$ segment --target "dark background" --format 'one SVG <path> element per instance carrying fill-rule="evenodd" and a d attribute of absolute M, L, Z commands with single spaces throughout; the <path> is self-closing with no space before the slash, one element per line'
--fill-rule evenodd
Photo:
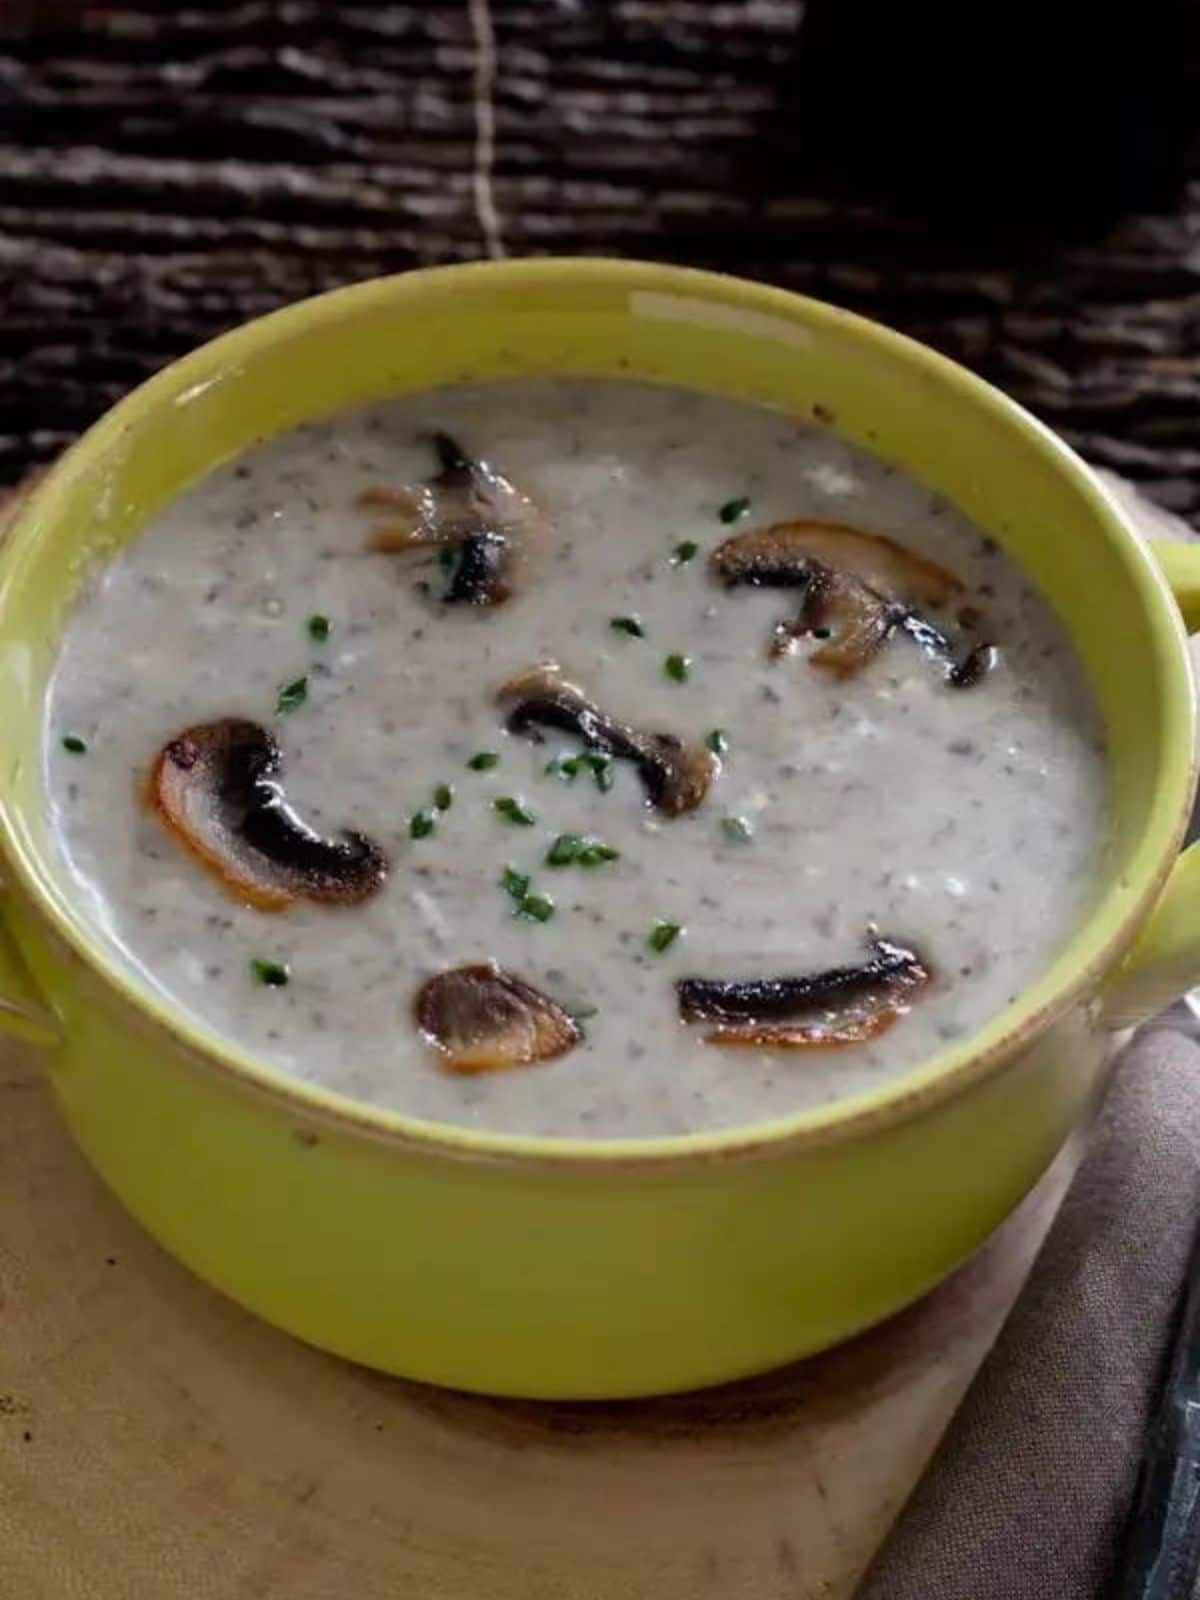
<path fill-rule="evenodd" d="M 802 289 L 890 322 L 952 354 L 1007 388 L 1096 461 L 1139 479 L 1163 504 L 1200 517 L 1200 163 L 1190 146 L 1200 75 L 1195 5 L 1173 0 L 1110 7 L 875 0 L 491 0 L 497 43 L 495 196 L 508 253 L 628 253 L 722 268 Z M 0 0 L 0 483 L 54 453 L 133 383 L 200 340 L 282 302 L 365 276 L 484 252 L 472 188 L 475 47 L 468 0 L 409 5 L 236 1 L 195 6 Z"/>

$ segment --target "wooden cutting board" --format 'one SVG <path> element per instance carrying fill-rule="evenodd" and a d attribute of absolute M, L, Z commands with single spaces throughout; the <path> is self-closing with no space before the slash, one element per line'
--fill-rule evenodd
<path fill-rule="evenodd" d="M 482 1400 L 388 1379 L 321 1354 L 258 1322 L 179 1268 L 132 1222 L 87 1169 L 59 1122 L 32 1052 L 0 1044 L 0 1596 L 24 1600 L 725 1600 L 845 1600 L 921 1473 L 1022 1284 L 1079 1156 L 1071 1147 L 975 1260 L 920 1305 L 842 1349 L 745 1384 L 652 1402 L 557 1406 Z"/>

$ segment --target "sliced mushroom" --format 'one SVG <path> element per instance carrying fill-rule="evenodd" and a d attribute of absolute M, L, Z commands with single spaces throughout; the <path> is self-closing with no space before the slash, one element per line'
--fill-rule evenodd
<path fill-rule="evenodd" d="M 736 1047 L 823 1048 L 862 1042 L 884 1031 L 906 1012 L 914 997 L 930 980 L 930 970 L 914 950 L 877 936 L 868 942 L 869 956 L 865 962 L 812 974 L 747 980 L 681 979 L 676 986 L 681 1019 L 717 1023 L 717 1030 L 706 1037 L 710 1043 Z"/>
<path fill-rule="evenodd" d="M 442 1054 L 447 1070 L 461 1074 L 474 1074 L 552 1059 L 567 1053 L 583 1038 L 580 1028 L 565 1010 L 538 990 L 493 963 L 466 965 L 435 975 L 420 986 L 414 999 L 414 1013 L 418 1027 L 425 1040 Z"/>
<path fill-rule="evenodd" d="M 802 588 L 804 596 L 798 617 L 775 625 L 770 648 L 772 657 L 786 653 L 802 638 L 814 635 L 831 640 L 811 654 L 813 666 L 848 677 L 871 659 L 898 626 L 903 628 L 929 657 L 943 667 L 948 684 L 963 688 L 978 681 L 994 662 L 995 650 L 981 644 L 960 661 L 949 638 L 915 608 L 920 605 L 942 606 L 963 589 L 962 581 L 940 565 L 912 553 L 891 539 L 836 523 L 798 520 L 750 530 L 725 540 L 709 557 L 713 571 L 728 587 L 743 586 Z"/>
<path fill-rule="evenodd" d="M 702 746 L 691 745 L 673 734 L 641 731 L 608 716 L 576 686 L 564 678 L 556 665 L 551 663 L 533 669 L 504 684 L 496 694 L 499 704 L 511 706 L 507 720 L 508 730 L 540 739 L 540 728 L 556 728 L 576 735 L 592 750 L 634 763 L 650 803 L 666 816 L 675 817 L 700 805 L 720 767 L 716 757 Z"/>
<path fill-rule="evenodd" d="M 328 839 L 307 826 L 287 803 L 281 786 L 282 758 L 276 742 L 264 728 L 247 720 L 226 719 L 188 728 L 166 744 L 154 762 L 149 785 L 150 802 L 172 835 L 214 874 L 231 893 L 262 910 L 279 910 L 300 899 L 337 904 L 356 904 L 380 889 L 388 870 L 387 859 L 377 845 L 360 833 L 350 832 Z"/>
<path fill-rule="evenodd" d="M 865 532 L 843 524 L 810 519 L 798 519 L 740 533 L 727 539 L 712 552 L 710 561 L 717 575 L 728 585 L 748 584 L 764 587 L 795 587 L 807 584 L 807 569 L 813 564 L 857 577 L 884 598 L 935 606 L 943 605 L 964 588 L 961 581 L 945 568 L 913 553 L 886 536 Z"/>
<path fill-rule="evenodd" d="M 430 437 L 439 461 L 439 472 L 423 484 L 366 489 L 357 499 L 362 508 L 397 513 L 371 533 L 371 547 L 382 551 L 401 552 L 432 547 L 455 550 L 459 555 L 444 601 L 488 606 L 503 602 L 510 594 L 508 579 L 517 541 L 537 517 L 532 503 L 485 461 L 471 459 L 450 435 L 438 431 Z"/>
<path fill-rule="evenodd" d="M 909 615 L 902 606 L 879 595 L 857 577 L 815 565 L 811 567 L 801 610 L 796 619 L 776 624 L 769 653 L 776 657 L 792 649 L 798 639 L 815 634 L 828 640 L 810 656 L 811 663 L 840 677 L 851 676 L 883 646 L 896 626 Z"/>

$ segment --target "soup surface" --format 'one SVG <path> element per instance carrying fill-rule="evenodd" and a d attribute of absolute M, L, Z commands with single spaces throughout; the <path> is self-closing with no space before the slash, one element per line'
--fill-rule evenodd
<path fill-rule="evenodd" d="M 525 380 L 444 388 L 316 422 L 251 449 L 175 499 L 85 592 L 69 625 L 47 706 L 47 786 L 61 850 L 92 916 L 145 981 L 212 1028 L 294 1076 L 424 1118 L 531 1134 L 642 1136 L 718 1127 L 779 1115 L 875 1085 L 984 1023 L 1041 971 L 1077 921 L 1103 822 L 1104 786 L 1099 722 L 1071 650 L 1045 603 L 993 541 L 909 477 L 815 424 L 684 390 L 591 380 Z M 251 719 L 279 741 L 288 802 L 321 833 L 360 829 L 391 862 L 383 888 L 358 905 L 293 904 L 272 913 L 240 901 L 180 843 L 144 798 L 157 752 L 184 729 L 223 718 Z M 799 590 L 723 584 L 708 558 L 730 535 L 794 518 L 823 518 L 884 535 L 953 571 L 966 587 L 936 620 L 962 650 L 985 640 L 999 647 L 994 667 L 963 688 L 899 626 L 857 672 L 839 678 L 810 659 L 827 641 L 814 631 L 772 658 L 773 625 L 797 614 Z M 809 974 L 862 962 L 869 929 L 916 949 L 933 978 L 888 1031 L 841 1048 L 721 1047 L 679 1016 L 676 980 Z M 361 504 L 363 492 L 430 479 L 435 428 L 499 471 L 538 508 L 503 605 L 446 604 L 454 549 L 374 549 L 388 506 Z M 425 978 L 465 963 L 494 961 L 573 1013 L 584 1037 L 557 1059 L 470 1075 L 454 1072 L 416 1030 L 413 995 Z M 721 752 L 703 803 L 675 817 L 654 808 L 635 763 L 575 760 L 582 742 L 564 730 L 509 731 L 495 692 L 507 679 L 549 661 L 615 718 Z"/>

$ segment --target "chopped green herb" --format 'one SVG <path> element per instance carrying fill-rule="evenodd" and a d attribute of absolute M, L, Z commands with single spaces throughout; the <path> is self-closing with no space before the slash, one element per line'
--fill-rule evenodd
<path fill-rule="evenodd" d="M 553 758 L 546 766 L 544 770 L 546 774 L 557 777 L 563 782 L 572 783 L 584 765 L 582 756 L 570 756 L 560 755 Z"/>
<path fill-rule="evenodd" d="M 579 865 L 587 869 L 619 858 L 621 852 L 599 840 L 590 839 L 585 841 L 576 858 Z"/>
<path fill-rule="evenodd" d="M 721 819 L 721 827 L 727 838 L 734 842 L 741 843 L 749 842 L 753 836 L 753 828 L 751 823 L 745 818 L 741 816 L 727 816 Z"/>
<path fill-rule="evenodd" d="M 568 865 L 577 860 L 586 842 L 580 834 L 564 833 L 557 836 L 546 853 L 545 860 L 546 864 L 553 867 L 560 867 Z"/>
<path fill-rule="evenodd" d="M 85 741 L 76 735 L 69 734 L 64 736 L 61 741 L 62 746 L 67 752 L 78 755 L 87 752 L 88 747 Z"/>
<path fill-rule="evenodd" d="M 436 820 L 429 810 L 419 810 L 412 815 L 409 824 L 409 836 L 415 840 L 426 838 L 435 831 Z"/>
<path fill-rule="evenodd" d="M 254 957 L 249 963 L 252 974 L 259 983 L 269 987 L 284 987 L 290 982 L 290 970 L 287 965 L 279 962 Z"/>
<path fill-rule="evenodd" d="M 639 617 L 634 615 L 615 616 L 610 619 L 610 626 L 613 630 L 625 633 L 633 637 L 640 638 L 645 637 L 645 629 Z"/>
<path fill-rule="evenodd" d="M 583 771 L 591 771 L 597 787 L 602 792 L 610 792 L 616 779 L 612 767 L 612 757 L 606 753 L 586 751 L 572 756 L 560 755 L 552 759 L 544 769 L 546 774 L 557 777 L 563 782 L 570 783 Z"/>
<path fill-rule="evenodd" d="M 668 677 L 677 682 L 685 682 L 690 674 L 691 664 L 691 658 L 679 653 L 672 653 L 665 658 L 663 665 L 663 670 Z"/>
<path fill-rule="evenodd" d="M 313 642 L 322 643 L 328 639 L 331 627 L 330 620 L 327 616 L 320 614 L 311 614 L 307 622 L 307 631 Z"/>
<path fill-rule="evenodd" d="M 680 925 L 660 920 L 655 922 L 648 936 L 647 942 L 651 950 L 657 953 L 663 953 L 675 942 L 684 930 Z"/>
<path fill-rule="evenodd" d="M 437 559 L 439 566 L 443 571 L 448 573 L 453 570 L 459 560 L 459 553 L 454 547 L 445 547 L 439 551 Z"/>
<path fill-rule="evenodd" d="M 505 867 L 500 880 L 502 888 L 517 902 L 522 902 L 528 893 L 530 885 L 530 878 L 528 874 L 522 874 L 510 865 Z"/>
<path fill-rule="evenodd" d="M 540 894 L 526 894 L 517 905 L 517 914 L 539 922 L 547 922 L 555 913 L 555 903 L 551 897 Z"/>
<path fill-rule="evenodd" d="M 493 808 L 497 814 L 514 825 L 525 826 L 532 826 L 536 820 L 534 814 L 519 800 L 510 796 L 504 796 L 493 799 Z"/>
<path fill-rule="evenodd" d="M 278 692 L 276 710 L 278 714 L 290 714 L 304 704 L 308 696 L 308 676 L 302 676 L 282 686 Z"/>
<path fill-rule="evenodd" d="M 675 547 L 672 554 L 672 563 L 676 565 L 685 564 L 693 560 L 699 551 L 699 546 L 697 542 L 692 540 L 685 540 L 678 543 Z"/>
<path fill-rule="evenodd" d="M 719 756 L 726 754 L 728 750 L 728 737 L 723 729 L 714 729 L 706 736 L 705 743 L 710 751 Z"/>
<path fill-rule="evenodd" d="M 500 758 L 498 753 L 490 751 L 480 751 L 471 757 L 466 764 L 469 769 L 478 772 L 490 770 L 499 764 Z"/>
<path fill-rule="evenodd" d="M 448 811 L 453 803 L 454 793 L 453 787 L 446 783 L 441 783 L 436 786 L 433 796 L 433 803 L 436 810 L 440 812 Z"/>
<path fill-rule="evenodd" d="M 718 513 L 721 521 L 726 524 L 731 524 L 743 518 L 749 511 L 751 504 L 750 498 L 742 496 L 731 499 L 721 506 Z"/>
<path fill-rule="evenodd" d="M 612 757 L 603 753 L 588 753 L 582 758 L 590 768 L 597 787 L 603 794 L 611 791 L 615 782 L 615 775 L 613 770 Z"/>

